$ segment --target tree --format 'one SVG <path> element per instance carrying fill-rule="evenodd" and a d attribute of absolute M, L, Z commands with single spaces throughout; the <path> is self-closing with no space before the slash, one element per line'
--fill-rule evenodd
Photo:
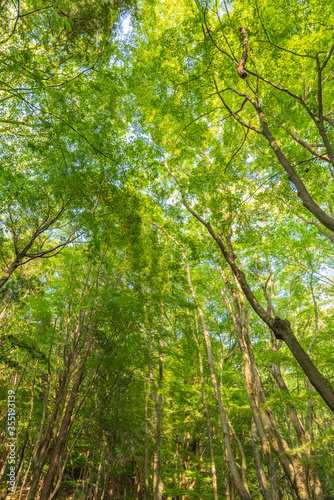
<path fill-rule="evenodd" d="M 320 500 L 333 498 L 333 355 L 332 326 L 333 270 L 331 118 L 332 6 L 305 2 L 202 2 L 165 0 L 158 3 L 58 2 L 49 6 L 34 2 L 1 5 L 5 28 L 2 88 L 3 96 L 0 195 L 2 209 L 0 305 L 0 441 L 3 446 L 0 462 L 3 494 L 8 488 L 9 462 L 7 404 L 9 388 L 15 395 L 15 496 L 19 498 L 119 498 L 184 500 L 188 499 Z"/>

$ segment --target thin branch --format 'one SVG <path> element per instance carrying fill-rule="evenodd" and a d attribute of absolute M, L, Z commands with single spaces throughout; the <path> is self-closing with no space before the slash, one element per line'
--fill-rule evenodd
<path fill-rule="evenodd" d="M 317 57 L 306 54 L 299 54 L 288 49 L 286 49 L 275 44 L 271 41 L 268 34 L 261 17 L 260 15 L 257 1 L 256 0 L 255 4 L 258 16 L 259 19 L 262 27 L 267 38 L 267 40 L 265 41 L 257 40 L 260 42 L 265 42 L 269 43 L 274 47 L 297 56 L 299 57 L 303 57 L 315 59 Z"/>
<path fill-rule="evenodd" d="M 334 42 L 333 44 L 329 52 L 329 53 L 324 62 L 320 68 L 320 71 L 324 71 L 323 70 L 327 64 L 333 53 L 334 47 Z"/>
<path fill-rule="evenodd" d="M 220 48 L 216 43 L 213 38 L 211 34 L 211 30 L 209 28 L 207 24 L 206 15 L 206 10 L 205 8 L 204 15 L 204 19 L 206 30 L 202 30 L 208 34 L 213 44 L 220 52 L 228 57 L 233 63 L 237 65 L 237 63 L 232 56 L 225 51 Z"/>
<path fill-rule="evenodd" d="M 55 117 L 64 123 L 70 128 L 87 142 L 92 149 L 106 158 L 110 159 L 112 161 L 118 165 L 120 165 L 120 163 L 115 160 L 114 159 L 103 152 L 95 146 L 88 140 L 86 136 L 85 136 L 74 127 L 61 117 L 60 116 L 48 111 L 45 112 L 50 115 Z"/>
<path fill-rule="evenodd" d="M 220 91 L 219 90 L 215 78 L 214 80 L 214 84 L 218 95 L 225 107 L 233 118 L 237 121 L 244 127 L 250 129 L 254 131 L 259 135 L 263 135 L 263 131 L 254 127 L 249 123 L 248 125 L 244 122 L 232 111 L 223 98 Z M 251 98 L 242 94 L 237 91 L 235 92 L 251 101 Z M 224 89 L 226 90 L 230 90 L 234 91 L 234 89 L 230 88 L 228 89 Z"/>
<path fill-rule="evenodd" d="M 30 258 L 29 259 L 19 264 L 20 266 L 25 264 L 31 260 L 33 260 L 39 258 L 48 258 L 58 254 L 59 252 L 58 250 L 55 254 L 49 255 L 50 254 L 61 248 L 61 249 L 70 244 L 80 237 L 80 235 L 79 235 L 74 238 L 71 239 L 71 235 L 64 243 L 62 243 L 51 249 L 45 251 L 33 253 L 34 254 L 26 254 L 26 256 Z"/>
<path fill-rule="evenodd" d="M 208 65 L 208 66 L 205 71 L 201 74 L 195 77 L 190 79 L 183 82 L 175 83 L 175 85 L 184 85 L 196 80 L 200 78 L 207 73 L 213 61 L 216 54 L 217 53 L 214 53 Z"/>
<path fill-rule="evenodd" d="M 319 232 L 325 236 L 334 244 L 334 240 L 333 233 L 330 234 L 325 231 L 321 228 L 317 222 L 308 220 L 301 215 L 296 213 L 295 215 L 299 218 L 304 222 L 309 225 L 313 225 L 317 228 Z M 293 211 L 294 211 L 293 207 L 287 205 L 290 210 Z"/>
<path fill-rule="evenodd" d="M 321 83 L 322 84 L 324 84 L 328 79 L 333 72 L 334 71 L 330 71 L 329 73 Z"/>
<path fill-rule="evenodd" d="M 248 133 L 249 133 L 249 129 L 247 129 L 245 133 L 244 138 L 241 145 L 239 147 L 233 154 L 229 161 L 228 162 L 225 167 L 224 172 L 225 173 L 228 167 L 232 161 L 233 159 L 239 152 L 243 147 L 247 139 Z"/>
<path fill-rule="evenodd" d="M 216 107 L 209 111 L 204 113 L 201 115 L 197 117 L 187 124 L 181 131 L 178 135 L 176 139 L 176 143 L 177 143 L 180 137 L 185 130 L 195 122 L 200 119 L 210 114 L 214 111 L 220 109 L 224 109 L 221 107 Z"/>
<path fill-rule="evenodd" d="M 329 157 L 325 154 L 320 153 L 320 152 L 313 147 L 307 142 L 299 137 L 293 130 L 290 130 L 286 127 L 288 126 L 284 123 L 280 123 L 280 124 L 290 135 L 293 139 L 310 152 L 315 156 L 328 162 L 330 162 L 330 161 Z M 275 116 L 273 117 L 277 119 Z"/>
<path fill-rule="evenodd" d="M 79 73 L 75 76 L 71 78 L 70 79 L 58 84 L 48 85 L 47 84 L 47 88 L 53 88 L 60 87 L 78 78 L 91 70 L 95 67 L 95 63 L 94 65 L 86 69 Z"/>

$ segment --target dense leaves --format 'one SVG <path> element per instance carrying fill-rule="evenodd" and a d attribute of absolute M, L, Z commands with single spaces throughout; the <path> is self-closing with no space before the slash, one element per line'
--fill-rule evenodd
<path fill-rule="evenodd" d="M 334 498 L 333 413 L 333 246 L 334 242 L 333 183 L 333 6 L 326 1 L 165 1 L 157 2 L 61 1 L 48 4 L 30 1 L 1 3 L 0 155 L 1 159 L 0 298 L 1 489 L 3 498 L 63 498 L 207 499 L 322 500 Z"/>

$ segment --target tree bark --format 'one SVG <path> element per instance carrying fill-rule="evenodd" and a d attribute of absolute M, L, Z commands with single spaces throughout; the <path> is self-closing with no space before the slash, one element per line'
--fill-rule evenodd
<path fill-rule="evenodd" d="M 238 343 L 242 354 L 245 372 L 246 390 L 254 421 L 262 443 L 262 447 L 268 470 L 270 486 L 270 491 L 266 479 L 261 472 L 262 464 L 260 461 L 257 471 L 258 478 L 261 477 L 260 490 L 264 498 L 270 498 L 270 500 L 280 500 L 280 493 L 277 474 L 271 451 L 271 446 L 263 425 L 259 410 L 259 401 L 256 402 L 253 391 L 254 382 L 251 367 L 251 360 L 249 354 L 247 345 L 244 338 L 244 332 L 240 314 L 238 311 L 240 306 L 237 301 L 236 294 L 233 294 L 233 300 L 236 314 L 233 314 L 230 302 L 221 288 L 221 293 L 228 312 L 233 322 L 235 329 Z M 221 274 L 224 281 L 230 288 L 225 277 L 220 269 Z M 255 463 L 259 463 L 255 460 L 258 456 L 254 457 Z M 255 434 L 252 429 L 252 436 Z M 245 316 L 243 319 L 245 324 Z"/>
<path fill-rule="evenodd" d="M 61 412 L 66 399 L 66 393 L 69 380 L 69 372 L 66 366 L 60 384 L 58 394 L 53 408 L 47 424 L 46 429 L 43 436 L 43 431 L 49 394 L 49 384 L 45 397 L 42 421 L 40 426 L 39 435 L 33 451 L 31 466 L 33 477 L 30 486 L 27 500 L 35 500 L 37 492 L 43 467 L 47 460 L 52 434 L 56 424 L 57 415 Z"/>
<path fill-rule="evenodd" d="M 199 345 L 197 338 L 195 336 L 195 341 L 197 345 L 198 350 L 199 362 L 201 381 L 201 388 L 203 404 L 206 418 L 207 425 L 207 429 L 209 448 L 211 467 L 212 478 L 213 496 L 214 500 L 218 500 L 217 478 L 216 471 L 213 448 L 212 438 L 212 434 L 210 421 L 210 417 L 207 405 L 206 398 L 204 378 L 203 371 L 203 363 Z"/>
<path fill-rule="evenodd" d="M 55 446 L 52 452 L 48 470 L 41 493 L 40 500 L 48 500 L 50 497 L 53 484 L 58 468 L 61 456 L 65 446 L 71 424 L 71 419 L 75 404 L 77 400 L 79 389 L 83 378 L 86 361 L 92 344 L 91 338 L 86 345 L 83 359 L 80 364 L 74 381 L 69 399 L 57 438 L 56 439 Z"/>
<path fill-rule="evenodd" d="M 119 408 L 120 392 L 120 388 L 117 393 L 115 411 L 114 410 L 115 420 L 115 425 L 114 430 L 111 436 L 111 441 L 109 449 L 108 464 L 106 476 L 105 481 L 105 485 L 103 491 L 101 500 L 105 500 L 104 499 L 107 494 L 108 493 L 106 493 L 109 488 L 110 478 L 112 469 L 112 465 L 114 452 L 114 448 L 116 443 L 117 431 L 118 414 Z"/>
<path fill-rule="evenodd" d="M 328 406 L 334 413 L 334 391 L 329 381 L 322 375 L 296 338 L 291 328 L 289 321 L 276 316 L 274 320 L 265 310 L 256 298 L 251 289 L 244 273 L 236 264 L 235 260 L 236 256 L 228 252 L 223 242 L 213 230 L 210 224 L 202 219 L 195 211 L 191 209 L 187 203 L 183 202 L 188 211 L 194 215 L 207 229 L 209 233 L 217 243 L 226 261 L 229 265 L 245 296 L 251 306 L 255 312 L 260 318 L 275 334 L 276 338 L 281 339 L 286 343 L 295 358 L 312 384 Z"/>
<path fill-rule="evenodd" d="M 186 265 L 188 282 L 192 297 L 198 311 L 202 325 L 204 337 L 206 344 L 208 357 L 208 361 L 212 384 L 217 402 L 226 451 L 228 465 L 236 487 L 239 493 L 241 500 L 252 500 L 244 485 L 239 473 L 232 449 L 229 429 L 221 394 L 215 371 L 210 337 L 203 312 L 198 303 L 194 287 L 192 283 L 189 263 L 184 250 L 177 240 L 167 233 L 162 227 L 155 223 L 155 225 L 168 235 L 177 245 L 181 249 Z M 193 213 L 193 212 L 189 207 L 188 209 Z"/>
<path fill-rule="evenodd" d="M 218 406 L 224 440 L 229 468 L 236 487 L 242 500 L 251 500 L 250 494 L 248 493 L 240 476 L 235 460 L 232 448 L 229 429 L 221 394 L 215 371 L 210 337 L 203 312 L 197 301 L 197 300 L 194 288 L 192 284 L 189 265 L 188 261 L 186 259 L 187 269 L 188 281 L 192 296 L 197 308 L 201 321 L 207 349 L 209 367 L 212 384 Z"/>
<path fill-rule="evenodd" d="M 162 500 L 163 486 L 161 475 L 162 464 L 161 461 L 161 430 L 162 408 L 162 385 L 163 369 L 162 346 L 160 342 L 158 368 L 158 372 L 157 395 L 154 388 L 155 380 L 152 362 L 149 363 L 150 379 L 152 385 L 151 394 L 151 398 L 153 405 L 152 414 L 153 412 L 154 432 L 154 447 L 153 470 L 153 496 L 154 500 Z"/>
<path fill-rule="evenodd" d="M 258 480 L 259 488 L 264 500 L 272 500 L 273 497 L 270 490 L 264 470 L 259 449 L 258 436 L 256 424 L 254 418 L 252 418 L 251 433 L 252 448 L 255 467 Z M 276 499 L 279 500 L 279 495 Z"/>
<path fill-rule="evenodd" d="M 143 470 L 144 490 L 144 499 L 146 500 L 150 500 L 150 496 L 148 476 L 148 460 L 149 450 L 148 448 L 149 442 L 148 417 L 148 409 L 147 405 L 148 401 L 148 396 L 146 390 L 145 391 L 145 433 L 144 456 Z"/>

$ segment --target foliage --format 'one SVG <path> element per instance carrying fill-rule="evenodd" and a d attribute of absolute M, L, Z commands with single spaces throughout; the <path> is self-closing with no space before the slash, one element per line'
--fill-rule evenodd
<path fill-rule="evenodd" d="M 278 320 L 284 323 L 325 381 L 333 384 L 333 177 L 333 44 L 331 36 L 334 14 L 332 5 L 322 1 L 208 1 L 112 2 L 108 0 L 41 3 L 31 0 L 17 3 L 1 2 L 1 91 L 0 258 L 0 400 L 2 457 L 0 463 L 3 495 L 8 493 L 9 454 L 8 391 L 15 390 L 15 498 L 58 498 L 219 499 L 296 498 L 304 500 L 334 499 L 333 412 L 289 343 L 274 328 Z"/>

